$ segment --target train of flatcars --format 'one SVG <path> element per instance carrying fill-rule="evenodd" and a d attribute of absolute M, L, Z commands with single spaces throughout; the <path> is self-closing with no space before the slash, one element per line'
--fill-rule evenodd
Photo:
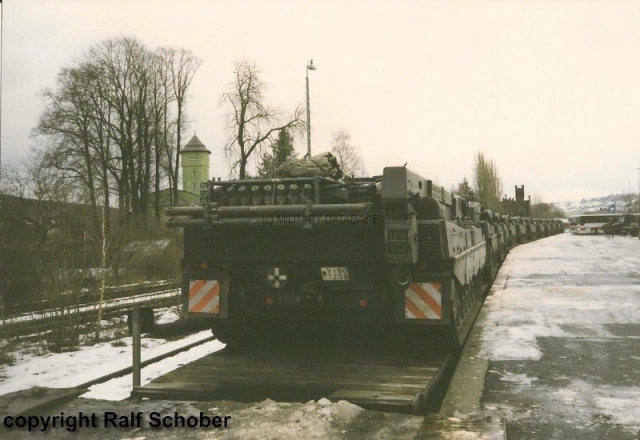
<path fill-rule="evenodd" d="M 514 246 L 563 232 L 562 220 L 511 216 L 488 210 L 477 203 L 451 193 L 404 167 L 386 167 L 381 176 L 341 180 L 317 176 L 223 181 L 209 180 L 201 189 L 201 205 L 169 208 L 169 226 L 184 228 L 183 291 L 184 306 L 190 316 L 208 320 L 215 335 L 225 342 L 239 344 L 268 334 L 283 335 L 291 324 L 304 328 L 315 322 L 325 328 L 333 325 L 363 323 L 396 334 L 439 328 L 450 332 L 459 345 L 464 336 L 462 329 L 482 302 L 484 293 L 507 253 Z"/>

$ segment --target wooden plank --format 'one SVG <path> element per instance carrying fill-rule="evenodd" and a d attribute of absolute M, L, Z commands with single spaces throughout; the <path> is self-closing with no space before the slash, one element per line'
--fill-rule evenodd
<path fill-rule="evenodd" d="M 339 369 L 328 368 L 324 371 L 322 367 L 310 369 L 302 368 L 245 368 L 239 365 L 222 364 L 218 365 L 193 366 L 183 367 L 156 380 L 153 382 L 165 382 L 184 381 L 202 383 L 243 382 L 249 381 L 257 383 L 308 384 L 320 385 L 325 384 L 341 385 L 339 384 L 358 383 L 385 384 L 389 386 L 401 384 L 416 387 L 425 387 L 437 373 L 440 369 L 432 367 L 420 369 L 415 369 L 409 374 L 403 374 L 392 368 L 368 368 L 350 366 Z"/>
<path fill-rule="evenodd" d="M 407 376 L 401 378 L 393 377 L 393 371 L 388 371 L 384 376 L 376 375 L 372 376 L 360 375 L 345 375 L 317 376 L 310 372 L 305 373 L 301 372 L 295 375 L 290 375 L 285 372 L 275 375 L 258 375 L 241 371 L 230 372 L 226 371 L 210 371 L 205 374 L 196 374 L 190 369 L 181 374 L 174 374 L 166 375 L 153 381 L 152 383 L 159 383 L 186 382 L 205 384 L 244 382 L 261 383 L 271 383 L 329 384 L 336 385 L 350 383 L 366 384 L 384 386 L 406 386 L 413 387 L 426 386 L 437 373 L 437 371 L 425 372 L 421 375 Z"/>
<path fill-rule="evenodd" d="M 152 383 L 142 387 L 135 387 L 135 394 L 156 393 L 160 392 L 169 394 L 172 393 L 181 394 L 185 393 L 197 395 L 202 394 L 209 398 L 212 392 L 228 389 L 241 392 L 243 388 L 273 388 L 283 386 L 295 386 L 300 388 L 315 389 L 319 389 L 327 387 L 333 389 L 333 386 L 328 387 L 328 383 L 308 383 L 304 384 L 294 383 L 284 383 L 273 381 L 275 382 L 251 382 L 250 384 L 241 382 L 234 383 L 226 382 L 215 384 L 185 382 L 163 383 Z M 341 389 L 343 394 L 348 390 L 353 395 L 372 396 L 376 395 L 390 398 L 395 395 L 409 395 L 414 396 L 424 390 L 424 386 L 408 386 L 396 387 L 372 386 L 369 384 L 349 383 L 345 383 L 343 388 Z M 336 394 L 337 390 L 331 392 Z"/>
<path fill-rule="evenodd" d="M 363 370 L 341 371 L 337 370 L 331 371 L 323 371 L 315 369 L 302 369 L 298 371 L 286 369 L 271 370 L 257 369 L 236 369 L 221 367 L 214 368 L 191 368 L 173 372 L 155 380 L 165 382 L 174 381 L 178 378 L 182 379 L 186 374 L 194 379 L 188 379 L 193 381 L 230 379 L 236 377 L 251 377 L 257 379 L 264 377 L 288 377 L 293 380 L 302 380 L 313 376 L 317 380 L 329 380 L 334 381 L 341 378 L 350 378 L 360 380 L 367 380 L 367 378 L 375 378 L 375 381 L 382 381 L 394 383 L 404 383 L 408 381 L 419 380 L 423 377 L 427 378 L 433 376 L 437 373 L 438 369 L 426 369 L 410 374 L 398 374 L 391 369 L 373 371 Z"/>
<path fill-rule="evenodd" d="M 208 382 L 189 382 L 201 386 L 224 386 L 243 387 L 249 384 L 256 387 L 307 388 L 322 388 L 333 389 L 338 387 L 345 388 L 391 392 L 406 393 L 420 393 L 426 388 L 428 382 L 417 384 L 383 384 L 372 382 L 347 381 L 341 380 L 332 382 L 326 381 L 317 381 L 311 380 L 305 381 L 285 380 L 281 379 L 267 380 L 256 380 L 249 378 L 238 378 L 234 380 L 222 380 L 214 383 Z"/>
<path fill-rule="evenodd" d="M 400 392 L 391 394 L 370 390 L 338 389 L 328 396 L 328 400 L 335 401 L 344 400 L 361 405 L 375 405 L 389 407 L 395 407 L 412 408 L 416 406 L 417 395 L 414 393 L 409 393 L 405 394 Z"/>
<path fill-rule="evenodd" d="M 150 383 L 144 386 L 134 387 L 130 397 L 137 399 L 147 398 L 154 399 L 185 400 L 209 400 L 219 387 L 213 386 L 203 386 L 200 384 L 185 382 L 174 382 L 172 383 Z"/>

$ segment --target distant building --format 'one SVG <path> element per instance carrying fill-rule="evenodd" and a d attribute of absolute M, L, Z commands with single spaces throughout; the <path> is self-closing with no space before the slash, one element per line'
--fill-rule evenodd
<path fill-rule="evenodd" d="M 200 203 L 200 184 L 209 180 L 209 156 L 211 153 L 198 138 L 195 134 L 191 139 L 180 151 L 182 166 L 182 171 L 183 189 L 177 191 L 177 201 L 172 203 L 172 189 L 164 189 L 159 192 L 160 206 L 162 213 L 167 208 L 171 206 L 187 206 Z M 155 199 L 153 193 L 150 199 L 150 206 L 152 206 Z"/>
<path fill-rule="evenodd" d="M 183 191 L 198 195 L 200 194 L 200 183 L 209 181 L 209 156 L 211 153 L 199 139 L 195 134 L 180 152 L 182 164 L 183 184 Z"/>
<path fill-rule="evenodd" d="M 530 196 L 526 201 L 525 198 L 524 185 L 518 187 L 516 184 L 515 189 L 515 199 L 507 198 L 506 195 L 502 201 L 502 207 L 505 214 L 512 216 L 530 217 Z"/>

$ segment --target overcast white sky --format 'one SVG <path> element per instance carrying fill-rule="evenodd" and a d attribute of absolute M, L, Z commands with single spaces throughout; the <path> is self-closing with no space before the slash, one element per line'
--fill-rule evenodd
<path fill-rule="evenodd" d="M 287 111 L 305 100 L 305 67 L 311 58 L 318 69 L 310 73 L 313 153 L 330 149 L 331 132 L 344 127 L 359 148 L 369 174 L 380 174 L 384 166 L 404 165 L 448 188 L 471 176 L 475 152 L 481 151 L 496 163 L 507 194 L 514 197 L 514 185 L 524 184 L 527 193 L 549 202 L 638 190 L 640 159 L 640 1 L 369 1 L 257 1 L 159 0 L 147 1 L 3 0 L 2 162 L 18 161 L 35 141 L 29 137 L 43 107 L 37 91 L 54 86 L 57 73 L 102 39 L 133 35 L 151 49 L 161 46 L 188 48 L 204 61 L 192 85 L 188 112 L 193 121 L 187 140 L 194 131 L 211 151 L 211 176 L 228 177 L 223 153 L 225 109 L 218 106 L 219 96 L 233 77 L 233 61 L 243 57 L 258 64 L 268 85 L 267 101 Z M 305 139 L 296 139 L 299 152 L 306 152 Z"/>

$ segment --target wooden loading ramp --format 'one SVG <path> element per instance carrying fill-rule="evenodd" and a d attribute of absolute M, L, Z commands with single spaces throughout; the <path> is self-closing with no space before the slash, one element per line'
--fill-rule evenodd
<path fill-rule="evenodd" d="M 389 345 L 372 343 L 364 344 L 343 342 L 329 344 L 301 343 L 285 343 L 241 349 L 224 349 L 175 370 L 141 387 L 134 387 L 132 398 L 180 400 L 216 400 L 257 401 L 269 398 L 280 401 L 305 401 L 325 397 L 333 401 L 344 400 L 368 408 L 389 411 L 411 413 L 421 412 L 434 405 L 442 392 L 442 383 L 448 381 L 448 371 L 454 368 L 454 354 L 449 350 L 421 344 L 422 349 L 412 349 L 404 344 Z"/>

